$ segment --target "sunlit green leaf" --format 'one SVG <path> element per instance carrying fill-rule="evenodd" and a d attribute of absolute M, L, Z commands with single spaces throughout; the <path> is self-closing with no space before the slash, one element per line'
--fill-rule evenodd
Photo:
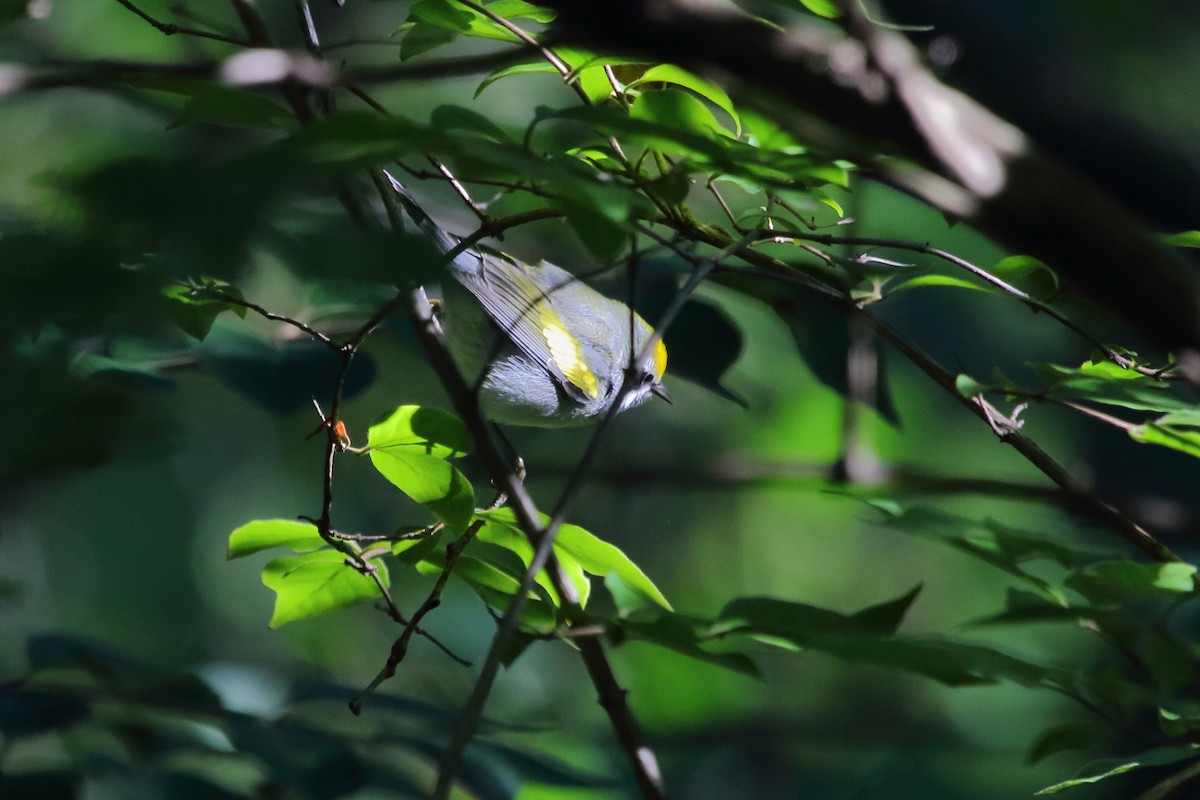
<path fill-rule="evenodd" d="M 263 568 L 262 582 L 276 593 L 276 601 L 270 627 L 277 628 L 287 623 L 321 614 L 366 599 L 378 596 L 379 590 L 373 579 L 346 565 L 344 554 L 328 549 L 297 556 L 274 559 Z M 372 562 L 384 586 L 388 586 L 388 574 L 385 564 Z"/>
<path fill-rule="evenodd" d="M 574 558 L 585 572 L 598 576 L 618 575 L 627 587 L 642 594 L 664 608 L 670 609 L 670 604 L 650 579 L 618 548 L 576 525 L 564 524 L 560 528 L 555 544 L 555 549 Z M 504 508 L 481 515 L 492 525 L 504 526 L 511 533 L 515 533 L 527 542 L 518 525 L 511 509 Z M 547 524 L 548 518 L 543 517 L 542 523 Z M 513 544 L 513 548 L 523 546 Z"/>
<path fill-rule="evenodd" d="M 1200 428 L 1164 424 L 1159 420 L 1132 427 L 1128 431 L 1130 436 L 1137 441 L 1144 443 L 1158 445 L 1179 451 L 1191 456 L 1200 458 Z"/>
<path fill-rule="evenodd" d="M 641 78 L 630 85 L 632 89 L 640 84 L 658 82 L 674 84 L 691 90 L 720 108 L 728 114 L 733 123 L 735 136 L 741 134 L 741 121 L 733 102 L 721 87 L 674 65 L 661 64 L 651 68 L 644 73 Z"/>
<path fill-rule="evenodd" d="M 985 285 L 980 283 L 955 276 L 939 274 L 925 274 L 901 282 L 889 289 L 889 295 L 916 288 L 929 287 L 945 287 L 965 289 L 987 292 L 991 290 Z"/>
<path fill-rule="evenodd" d="M 720 131 L 721 127 L 709 109 L 694 96 L 684 91 L 672 89 L 643 92 L 633 104 L 630 114 L 633 119 L 663 126 L 675 127 L 687 131 L 704 133 Z M 669 148 L 673 142 L 668 140 L 661 140 L 658 145 Z"/>
<path fill-rule="evenodd" d="M 370 450 L 369 456 L 376 469 L 395 486 L 415 501 L 425 506 L 453 532 L 463 531 L 474 512 L 474 493 L 471 484 L 455 467 L 438 457 L 418 452 L 409 452 L 400 448 Z"/>
<path fill-rule="evenodd" d="M 368 436 L 368 449 L 420 453 L 440 458 L 452 458 L 466 454 L 471 448 L 471 438 L 465 426 L 457 417 L 440 409 L 404 404 L 371 425 Z"/>
<path fill-rule="evenodd" d="M 514 553 L 527 568 L 534 555 L 533 545 L 517 523 L 510 509 L 501 509 L 479 515 L 485 522 L 476 535 L 479 541 L 495 545 Z M 564 573 L 570 580 L 579 596 L 582 605 L 586 605 L 592 587 L 583 567 L 576 558 L 562 547 L 560 538 L 554 545 L 554 553 Z M 544 571 L 537 576 L 538 583 L 551 593 L 556 603 L 560 600 L 548 575 Z"/>
<path fill-rule="evenodd" d="M 833 0 L 798 0 L 802 5 L 810 11 L 819 16 L 829 19 L 838 19 L 841 15 L 841 11 Z"/>
<path fill-rule="evenodd" d="M 1034 368 L 1047 385 L 1044 395 L 1050 400 L 1099 403 L 1132 409 L 1163 412 L 1179 410 L 1186 411 L 1193 408 L 1194 404 L 1178 396 L 1169 382 L 1156 379 L 1108 361 L 1086 362 L 1076 369 L 1049 364 L 1035 364 Z"/>
<path fill-rule="evenodd" d="M 308 552 L 323 547 L 326 543 L 320 536 L 316 527 L 311 523 L 294 520 L 276 519 L 272 520 L 256 520 L 240 526 L 230 534 L 226 558 L 231 560 L 276 547 L 285 547 L 298 552 Z"/>

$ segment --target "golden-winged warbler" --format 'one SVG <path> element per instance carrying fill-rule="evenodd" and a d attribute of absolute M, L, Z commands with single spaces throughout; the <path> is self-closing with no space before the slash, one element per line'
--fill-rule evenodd
<path fill-rule="evenodd" d="M 559 427 L 583 424 L 601 418 L 614 403 L 631 360 L 640 354 L 653 333 L 651 326 L 625 303 L 606 297 L 567 271 L 546 262 L 531 265 L 483 248 L 470 248 L 457 255 L 447 267 L 454 279 L 443 286 L 445 340 L 469 381 L 479 379 L 481 407 L 494 422 L 524 426 Z M 634 383 L 621 400 L 619 411 L 638 406 L 652 394 L 671 401 L 662 381 L 668 355 L 660 339 L 643 364 L 635 365 Z M 385 172 L 402 207 L 444 254 L 455 248 L 459 240 L 436 225 L 403 184 Z"/>

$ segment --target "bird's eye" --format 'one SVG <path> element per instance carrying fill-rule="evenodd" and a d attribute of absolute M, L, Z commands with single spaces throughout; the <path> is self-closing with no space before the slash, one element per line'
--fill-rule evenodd
<path fill-rule="evenodd" d="M 641 378 L 642 385 L 650 385 L 654 383 L 655 378 L 653 374 L 649 372 L 644 372 Z"/>

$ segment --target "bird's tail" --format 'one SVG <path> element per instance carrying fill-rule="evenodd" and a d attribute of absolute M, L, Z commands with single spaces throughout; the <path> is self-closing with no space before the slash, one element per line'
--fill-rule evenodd
<path fill-rule="evenodd" d="M 408 215 L 434 242 L 442 253 L 447 253 L 457 245 L 459 240 L 438 226 L 423 209 L 407 188 L 388 172 L 384 169 L 384 174 L 390 183 L 397 196 L 398 201 Z"/>

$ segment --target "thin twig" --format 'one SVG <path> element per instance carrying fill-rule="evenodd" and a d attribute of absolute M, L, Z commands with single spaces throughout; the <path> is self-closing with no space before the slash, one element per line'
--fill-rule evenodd
<path fill-rule="evenodd" d="M 444 565 L 442 571 L 426 599 L 408 622 L 400 636 L 394 641 L 387 660 L 383 668 L 364 690 L 349 703 L 350 710 L 356 715 L 360 714 L 364 703 L 382 683 L 394 676 L 399 665 L 406 656 L 411 639 L 421 620 L 441 603 L 441 596 L 454 568 L 459 556 L 484 524 L 484 520 L 476 520 L 454 541 L 447 545 Z"/>
<path fill-rule="evenodd" d="M 163 22 L 153 17 L 129 0 L 115 0 L 121 5 L 145 21 L 166 36 L 180 35 L 207 39 L 221 42 L 241 47 L 247 47 L 251 44 L 247 41 L 216 32 L 201 29 L 182 26 L 172 23 Z"/>
<path fill-rule="evenodd" d="M 1015 297 L 1035 312 L 1045 314 L 1076 334 L 1102 353 L 1106 359 L 1122 367 L 1156 379 L 1162 379 L 1162 370 L 1137 364 L 1132 360 L 1105 345 L 1072 320 L 1064 315 L 1048 303 L 1027 293 L 980 267 L 957 255 L 925 243 L 890 238 L 836 235 L 777 229 L 771 232 L 770 239 L 790 238 L 832 246 L 859 246 L 898 249 L 930 255 L 952 264 L 1005 293 Z"/>
<path fill-rule="evenodd" d="M 1022 456 L 1063 490 L 1079 508 L 1117 534 L 1152 560 L 1160 562 L 1176 562 L 1182 560 L 1143 527 L 1086 487 L 1015 426 L 997 427 L 995 421 L 1007 419 L 981 397 L 966 397 L 958 391 L 955 374 L 944 369 L 930 356 L 868 311 L 859 308 L 848 298 L 841 295 L 836 288 L 815 282 L 812 276 L 800 274 L 790 265 L 754 249 L 745 249 L 738 254 L 743 260 L 772 277 L 799 285 L 816 297 L 839 305 L 850 313 L 860 313 L 877 333 L 962 405 L 990 425 L 1001 441 L 1017 450 Z M 714 229 L 671 219 L 661 219 L 661 223 L 683 233 L 688 239 L 718 247 L 729 247 L 730 237 Z"/>
<path fill-rule="evenodd" d="M 227 293 L 213 286 L 184 283 L 193 294 L 202 294 L 224 303 L 242 307 L 254 312 L 267 320 L 284 323 L 301 331 L 313 339 L 335 352 L 341 352 L 342 347 L 329 336 L 296 319 L 268 310 L 262 306 L 244 299 Z"/>

